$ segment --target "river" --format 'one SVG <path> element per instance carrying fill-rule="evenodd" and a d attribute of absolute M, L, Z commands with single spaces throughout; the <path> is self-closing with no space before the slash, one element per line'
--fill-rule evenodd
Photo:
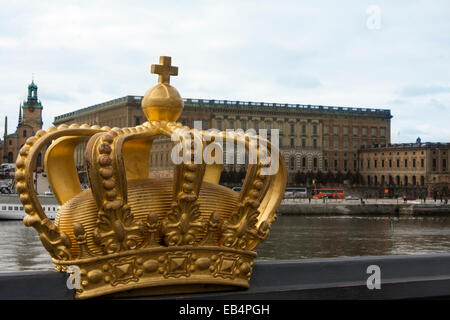
<path fill-rule="evenodd" d="M 315 258 L 347 256 L 388 255 L 430 253 L 450 253 L 450 217 L 429 217 L 425 218 L 413 217 L 405 217 L 399 218 L 385 217 L 325 216 L 281 216 L 273 224 L 269 238 L 258 247 L 258 259 L 263 260 Z M 29 270 L 53 270 L 52 264 L 48 254 L 41 244 L 35 229 L 25 227 L 21 221 L 0 221 L 0 272 L 9 272 Z"/>

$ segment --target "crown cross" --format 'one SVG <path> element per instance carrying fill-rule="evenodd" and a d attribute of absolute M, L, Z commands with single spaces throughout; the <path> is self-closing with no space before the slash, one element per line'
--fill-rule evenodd
<path fill-rule="evenodd" d="M 170 76 L 174 76 L 178 75 L 178 67 L 172 66 L 171 63 L 171 57 L 165 56 L 161 56 L 160 59 L 160 64 L 158 65 L 153 64 L 151 67 L 151 73 L 158 74 L 159 76 L 158 83 L 170 84 Z"/>

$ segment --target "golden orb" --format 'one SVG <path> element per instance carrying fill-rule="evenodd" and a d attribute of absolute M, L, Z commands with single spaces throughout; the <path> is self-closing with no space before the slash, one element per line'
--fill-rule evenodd
<path fill-rule="evenodd" d="M 152 65 L 151 72 L 159 75 L 159 83 L 149 90 L 145 94 L 141 104 L 143 111 L 149 121 L 176 121 L 182 112 L 184 103 L 178 91 L 174 87 L 170 85 L 170 76 L 176 76 L 178 73 L 178 67 L 171 66 L 171 57 L 161 56 L 159 65 Z"/>

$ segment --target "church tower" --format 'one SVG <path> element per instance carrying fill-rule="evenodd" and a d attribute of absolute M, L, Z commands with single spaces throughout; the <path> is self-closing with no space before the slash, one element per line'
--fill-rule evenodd
<path fill-rule="evenodd" d="M 17 157 L 20 149 L 26 142 L 28 138 L 33 136 L 41 129 L 43 124 L 42 117 L 42 112 L 43 108 L 41 102 L 38 98 L 37 91 L 38 87 L 33 80 L 28 87 L 28 94 L 27 99 L 20 105 L 18 123 L 16 131 L 14 133 L 8 134 L 7 130 L 7 119 L 5 116 L 5 130 L 2 154 L 3 152 L 3 157 L 0 161 L 9 163 L 13 163 Z M 43 150 L 38 156 L 36 165 L 38 169 L 42 169 L 43 158 L 45 150 Z"/>
<path fill-rule="evenodd" d="M 30 128 L 33 131 L 29 134 L 25 134 L 28 136 L 34 135 L 37 131 L 41 129 L 43 124 L 42 119 L 42 110 L 43 108 L 40 100 L 38 100 L 38 96 L 37 92 L 38 88 L 36 84 L 32 80 L 32 83 L 28 87 L 28 93 L 27 100 L 23 102 L 22 109 L 24 114 L 20 114 L 18 128 L 22 126 Z"/>

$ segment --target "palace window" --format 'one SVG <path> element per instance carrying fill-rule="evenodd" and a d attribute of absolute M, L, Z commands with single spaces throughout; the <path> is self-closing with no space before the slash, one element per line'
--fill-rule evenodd
<path fill-rule="evenodd" d="M 353 148 L 356 149 L 358 148 L 358 140 L 353 140 Z"/>
<path fill-rule="evenodd" d="M 328 164 L 328 159 L 325 159 L 324 162 L 325 170 L 328 170 L 329 165 Z"/>
<path fill-rule="evenodd" d="M 333 128 L 333 133 L 337 135 L 338 134 L 338 130 L 340 128 L 336 125 L 334 125 Z"/>
<path fill-rule="evenodd" d="M 325 139 L 324 140 L 324 148 L 328 148 L 329 146 L 329 139 L 327 138 Z"/>
<path fill-rule="evenodd" d="M 412 161 L 412 164 L 413 168 L 416 168 L 416 161 L 415 157 Z"/>
<path fill-rule="evenodd" d="M 334 148 L 338 148 L 339 143 L 338 138 L 339 137 L 335 137 L 334 139 L 333 146 Z"/>
<path fill-rule="evenodd" d="M 334 170 L 337 171 L 338 169 L 338 160 L 336 159 L 334 159 Z"/>
<path fill-rule="evenodd" d="M 437 162 L 436 159 L 433 159 L 432 162 L 432 170 L 435 171 L 436 171 Z"/>
<path fill-rule="evenodd" d="M 290 157 L 290 170 L 295 170 L 295 159 L 294 157 Z"/>
<path fill-rule="evenodd" d="M 324 127 L 324 134 L 328 134 L 329 132 L 329 127 L 330 126 L 326 125 Z"/>
<path fill-rule="evenodd" d="M 306 145 L 306 139 L 302 138 L 302 147 L 304 147 L 305 149 Z"/>
<path fill-rule="evenodd" d="M 354 160 L 353 163 L 353 168 L 356 172 L 357 168 L 357 160 Z"/>
<path fill-rule="evenodd" d="M 317 126 L 315 123 L 313 126 L 313 135 L 317 135 Z"/>
<path fill-rule="evenodd" d="M 23 130 L 23 137 L 26 137 L 27 135 L 27 131 L 25 130 Z"/>
<path fill-rule="evenodd" d="M 376 129 L 377 128 L 373 127 L 371 129 L 371 134 L 372 136 L 376 136 Z"/>
<path fill-rule="evenodd" d="M 317 139 L 313 139 L 313 147 L 316 148 L 317 148 Z"/>
<path fill-rule="evenodd" d="M 362 135 L 365 136 L 367 135 L 367 129 L 368 128 L 364 127 L 362 129 Z"/>
<path fill-rule="evenodd" d="M 443 159 L 442 162 L 442 171 L 446 171 L 447 169 L 447 163 L 446 159 Z"/>
<path fill-rule="evenodd" d="M 385 137 L 386 133 L 386 128 L 382 127 L 380 129 L 380 136 Z"/>
<path fill-rule="evenodd" d="M 343 129 L 343 133 L 344 135 L 348 135 L 348 126 L 344 126 Z"/>
<path fill-rule="evenodd" d="M 374 168 L 377 168 L 377 159 L 375 159 L 374 162 Z"/>
<path fill-rule="evenodd" d="M 292 137 L 290 140 L 290 147 L 293 148 L 294 148 L 294 140 Z"/>
<path fill-rule="evenodd" d="M 424 168 L 424 159 L 421 159 L 421 167 Z"/>
<path fill-rule="evenodd" d="M 313 160 L 313 166 L 315 170 L 317 169 L 318 161 L 317 157 L 316 159 L 315 157 Z"/>
<path fill-rule="evenodd" d="M 344 171 L 347 171 L 347 163 L 348 163 L 347 159 L 344 159 Z"/>
<path fill-rule="evenodd" d="M 232 119 L 230 119 L 228 120 L 229 124 L 229 129 L 234 129 L 234 120 Z"/>
<path fill-rule="evenodd" d="M 404 159 L 404 167 L 407 168 L 408 166 L 408 159 Z"/>
<path fill-rule="evenodd" d="M 358 127 L 357 126 L 353 126 L 353 134 L 354 136 L 358 135 Z"/>
<path fill-rule="evenodd" d="M 302 134 L 306 134 L 306 124 L 302 124 L 301 128 L 302 126 Z"/>
<path fill-rule="evenodd" d="M 392 168 L 392 159 L 389 159 L 389 168 Z"/>
<path fill-rule="evenodd" d="M 344 148 L 348 148 L 348 140 L 346 137 L 343 142 Z"/>
<path fill-rule="evenodd" d="M 381 165 L 383 169 L 385 166 L 385 160 L 382 160 L 382 164 Z"/>
<path fill-rule="evenodd" d="M 294 133 L 294 123 L 290 123 L 290 134 L 293 135 Z"/>
<path fill-rule="evenodd" d="M 221 119 L 217 119 L 217 128 L 218 130 L 222 130 L 222 120 Z M 185 125 L 184 123 L 183 125 Z"/>
<path fill-rule="evenodd" d="M 306 167 L 306 159 L 304 156 L 302 159 L 302 168 L 305 169 Z"/>
<path fill-rule="evenodd" d="M 209 119 L 205 119 L 203 122 L 204 124 L 203 125 L 205 130 L 209 129 Z"/>

